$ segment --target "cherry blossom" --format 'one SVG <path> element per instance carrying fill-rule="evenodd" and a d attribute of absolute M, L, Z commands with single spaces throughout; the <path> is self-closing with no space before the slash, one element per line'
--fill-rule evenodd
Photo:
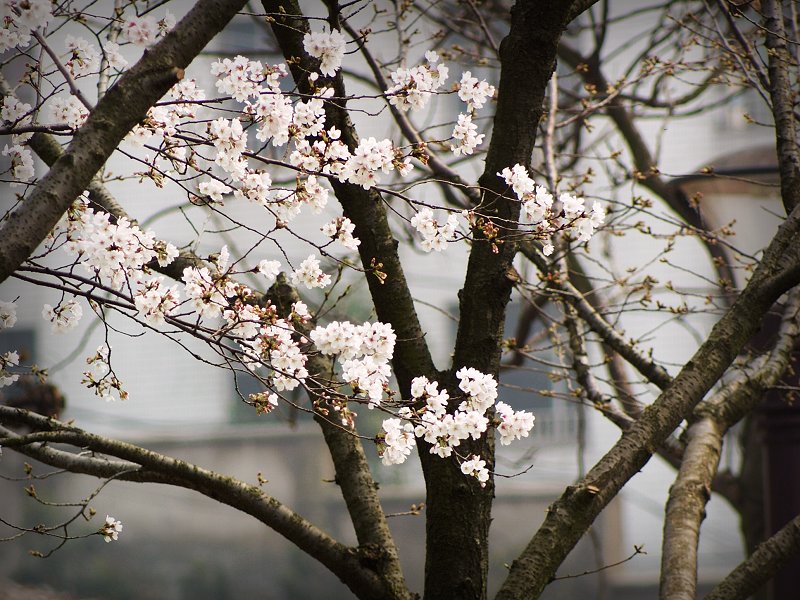
<path fill-rule="evenodd" d="M 304 48 L 310 56 L 320 59 L 320 71 L 323 75 L 331 77 L 335 76 L 336 72 L 341 66 L 345 48 L 345 40 L 339 31 L 333 29 L 330 33 L 320 32 L 312 32 L 306 33 L 303 39 Z"/>
<path fill-rule="evenodd" d="M 356 250 L 361 243 L 359 239 L 352 236 L 355 226 L 347 217 L 338 217 L 322 226 L 321 231 L 326 235 L 340 242 L 345 247 L 351 250 Z"/>
<path fill-rule="evenodd" d="M 294 285 L 298 285 L 302 283 L 306 288 L 310 289 L 318 287 L 323 288 L 328 286 L 332 279 L 320 269 L 320 264 L 315 255 L 312 254 L 302 262 L 298 268 L 291 273 L 291 280 Z"/>
<path fill-rule="evenodd" d="M 77 325 L 83 314 L 80 304 L 75 299 L 71 299 L 59 304 L 55 309 L 49 304 L 44 305 L 42 313 L 43 318 L 51 323 L 51 329 L 53 333 L 63 333 L 72 329 Z"/>
<path fill-rule="evenodd" d="M 97 71 L 100 65 L 100 52 L 93 45 L 83 38 L 78 38 L 68 35 L 65 44 L 70 56 L 65 65 L 74 77 L 78 77 L 85 76 Z"/>
<path fill-rule="evenodd" d="M 98 532 L 103 536 L 106 543 L 118 540 L 118 535 L 122 532 L 123 525 L 121 521 L 117 520 L 113 517 L 107 515 L 104 524 Z"/>
<path fill-rule="evenodd" d="M 471 75 L 471 71 L 464 71 L 459 84 L 458 96 L 461 100 L 467 103 L 468 110 L 477 109 L 482 108 L 487 99 L 492 97 L 495 92 L 495 88 L 484 80 L 479 80 Z"/>
<path fill-rule="evenodd" d="M 17 323 L 16 304 L 13 302 L 0 301 L 0 330 L 12 328 Z"/>
<path fill-rule="evenodd" d="M 19 365 L 19 355 L 17 351 L 8 351 L 0 355 L 0 388 L 12 385 L 19 379 L 19 374 L 9 372 L 7 367 L 15 367 Z"/>
<path fill-rule="evenodd" d="M 458 120 L 452 134 L 453 138 L 459 141 L 459 145 L 454 145 L 452 149 L 453 153 L 457 155 L 471 155 L 477 146 L 481 144 L 485 136 L 484 134 L 477 134 L 477 126 L 473 123 L 470 115 L 462 113 L 458 115 Z"/>

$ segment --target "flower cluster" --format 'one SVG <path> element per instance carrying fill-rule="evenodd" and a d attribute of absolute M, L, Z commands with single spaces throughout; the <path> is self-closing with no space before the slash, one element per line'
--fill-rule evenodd
<path fill-rule="evenodd" d="M 24 47 L 29 44 L 32 31 L 46 28 L 52 18 L 52 4 L 50 0 L 1 0 L 0 5 L 0 53 L 15 47 Z"/>
<path fill-rule="evenodd" d="M 73 77 L 82 77 L 97 72 L 99 68 L 101 55 L 97 48 L 83 38 L 78 38 L 68 35 L 65 43 L 69 56 L 65 65 Z"/>
<path fill-rule="evenodd" d="M 346 217 L 338 217 L 322 226 L 321 231 L 326 235 L 340 242 L 345 247 L 351 250 L 356 250 L 360 244 L 360 240 L 354 237 L 353 232 L 356 226 Z"/>
<path fill-rule="evenodd" d="M 467 103 L 468 110 L 479 109 L 483 107 L 487 99 L 493 96 L 495 92 L 495 88 L 484 80 L 479 80 L 471 75 L 471 71 L 464 71 L 459 84 L 458 96 L 461 100 Z"/>
<path fill-rule="evenodd" d="M 51 329 L 53 333 L 62 333 L 73 329 L 78 323 L 83 313 L 81 306 L 75 299 L 71 299 L 59 304 L 55 309 L 49 304 L 44 304 L 42 314 L 43 318 L 51 323 Z"/>
<path fill-rule="evenodd" d="M 11 328 L 16 324 L 17 320 L 16 307 L 15 303 L 11 302 L 0 301 L 0 331 Z"/>
<path fill-rule="evenodd" d="M 151 324 L 158 325 L 164 322 L 164 318 L 173 312 L 180 302 L 180 296 L 177 284 L 168 288 L 164 283 L 164 277 L 160 276 L 147 281 L 134 295 L 134 301 L 137 311 Z"/>
<path fill-rule="evenodd" d="M 410 223 L 423 237 L 421 244 L 424 251 L 429 252 L 432 250 L 439 251 L 445 249 L 447 241 L 454 240 L 458 223 L 457 215 L 453 214 L 449 215 L 445 224 L 440 225 L 434 217 L 433 211 L 429 208 L 423 208 L 411 218 Z"/>
<path fill-rule="evenodd" d="M 370 407 L 378 405 L 381 400 L 390 375 L 389 361 L 393 355 L 396 336 L 390 324 L 379 323 L 365 323 L 360 326 L 347 322 L 334 322 L 324 327 L 317 327 L 308 335 L 321 353 L 327 355 L 338 355 L 343 369 L 342 378 L 351 385 L 356 395 L 369 397 Z"/>
<path fill-rule="evenodd" d="M 123 34 L 130 43 L 140 46 L 147 46 L 153 44 L 159 36 L 165 35 L 176 25 L 176 18 L 167 10 L 165 17 L 158 21 L 149 15 L 141 17 L 129 19 L 125 22 L 122 29 Z"/>
<path fill-rule="evenodd" d="M 0 109 L 0 118 L 7 126 L 28 125 L 32 122 L 32 109 L 31 105 L 21 101 L 12 95 L 6 95 L 2 100 L 2 105 Z M 15 134 L 12 137 L 12 144 L 19 144 L 28 140 L 32 136 L 32 132 L 31 133 Z"/>
<path fill-rule="evenodd" d="M 264 68 L 261 62 L 251 61 L 244 56 L 238 55 L 232 60 L 227 58 L 213 63 L 211 69 L 211 74 L 219 79 L 214 83 L 218 91 L 223 94 L 229 95 L 239 102 L 245 102 L 249 97 L 257 98 L 261 92 L 261 84 L 264 79 Z"/>
<path fill-rule="evenodd" d="M 501 402 L 497 402 L 496 407 L 496 415 L 501 422 L 497 425 L 497 430 L 500 435 L 500 441 L 502 445 L 508 445 L 515 440 L 527 437 L 530 431 L 534 427 L 535 416 L 527 411 L 514 411 L 508 404 Z"/>
<path fill-rule="evenodd" d="M 92 389 L 96 395 L 107 402 L 111 402 L 117 399 L 124 400 L 128 399 L 128 392 L 123 389 L 121 381 L 117 378 L 112 369 L 110 363 L 110 350 L 106 344 L 99 346 L 95 354 L 86 359 L 87 364 L 90 366 L 89 370 L 83 372 L 84 378 L 81 383 L 90 389 Z"/>
<path fill-rule="evenodd" d="M 330 276 L 321 270 L 319 261 L 313 254 L 302 261 L 298 268 L 293 271 L 291 275 L 291 280 L 294 285 L 303 284 L 306 288 L 310 289 L 318 287 L 323 288 L 328 286 L 331 282 Z"/>
<path fill-rule="evenodd" d="M 105 522 L 98 533 L 104 537 L 104 541 L 108 543 L 109 542 L 118 540 L 118 536 L 123 527 L 122 523 L 113 517 L 107 515 Z"/>
<path fill-rule="evenodd" d="M 401 67 L 390 74 L 395 85 L 391 86 L 386 92 L 390 103 L 403 112 L 420 109 L 425 107 L 433 93 L 440 89 L 448 77 L 448 68 L 440 63 L 438 53 L 429 50 L 425 55 L 428 64 L 413 67 L 409 69 Z"/>
<path fill-rule="evenodd" d="M 19 374 L 10 372 L 7 367 L 15 367 L 19 365 L 19 355 L 17 351 L 8 351 L 0 355 L 0 388 L 11 385 L 17 381 L 19 377 Z"/>
<path fill-rule="evenodd" d="M 472 118 L 469 114 L 459 113 L 457 123 L 451 136 L 460 142 L 453 147 L 453 153 L 457 155 L 471 155 L 477 146 L 481 144 L 485 136 L 484 134 L 477 134 L 477 126 L 472 122 Z"/>
<path fill-rule="evenodd" d="M 345 40 L 339 31 L 333 29 L 330 33 L 320 32 L 312 32 L 306 33 L 303 39 L 304 48 L 312 57 L 320 59 L 320 73 L 326 76 L 333 77 L 341 66 L 345 48 Z"/>
<path fill-rule="evenodd" d="M 27 146 L 15 145 L 11 146 L 5 145 L 1 155 L 11 157 L 11 163 L 10 168 L 13 179 L 10 185 L 14 187 L 20 186 L 29 181 L 33 178 L 35 173 L 32 153 Z"/>
<path fill-rule="evenodd" d="M 540 235 L 548 236 L 560 230 L 576 230 L 579 241 L 585 242 L 590 240 L 596 229 L 603 224 L 606 214 L 603 204 L 595 201 L 591 211 L 587 213 L 584 203 L 584 199 L 568 193 L 559 194 L 559 203 L 561 207 L 561 214 L 553 215 L 554 198 L 542 186 L 538 186 L 528 174 L 524 166 L 517 164 L 510 168 L 505 168 L 499 174 L 512 189 L 522 205 L 522 214 L 531 221 Z M 546 243 L 544 249 L 545 256 L 553 252 L 552 244 Z"/>
<path fill-rule="evenodd" d="M 387 419 L 383 425 L 384 433 L 379 438 L 379 448 L 384 464 L 400 464 L 409 455 L 414 442 L 414 436 L 424 439 L 430 446 L 430 452 L 443 458 L 451 456 L 461 442 L 470 438 L 477 440 L 486 432 L 490 423 L 487 413 L 494 404 L 497 397 L 497 383 L 494 378 L 473 368 L 462 367 L 456 374 L 464 398 L 453 412 L 448 411 L 449 395 L 447 391 L 438 389 L 438 383 L 423 376 L 413 379 L 411 387 L 411 395 L 416 408 L 404 407 L 398 413 L 399 418 Z M 496 407 L 499 418 L 498 430 L 503 445 L 528 435 L 533 426 L 534 416 L 526 411 L 515 411 L 505 403 L 499 402 Z M 488 478 L 488 471 L 479 456 L 472 456 L 462 463 L 462 472 L 477 478 L 480 484 L 484 486 Z"/>
<path fill-rule="evenodd" d="M 87 271 L 116 290 L 120 290 L 126 283 L 137 282 L 143 278 L 145 265 L 152 260 L 157 260 L 160 266 L 167 266 L 179 255 L 174 245 L 157 242 L 155 235 L 152 231 L 143 231 L 123 217 L 112 223 L 109 213 L 96 212 L 87 205 L 83 199 L 79 199 L 69 212 L 66 250 L 79 256 L 82 264 Z"/>
<path fill-rule="evenodd" d="M 89 115 L 88 111 L 75 96 L 60 97 L 60 96 L 53 99 L 51 105 L 51 109 L 55 123 L 63 123 L 74 129 L 78 128 L 85 122 Z"/>

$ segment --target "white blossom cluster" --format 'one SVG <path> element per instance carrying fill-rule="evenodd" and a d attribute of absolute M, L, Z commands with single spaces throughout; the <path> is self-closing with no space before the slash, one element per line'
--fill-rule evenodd
<path fill-rule="evenodd" d="M 96 212 L 87 205 L 83 199 L 79 199 L 69 211 L 68 218 L 66 250 L 78 256 L 85 269 L 116 290 L 121 290 L 124 285 L 141 281 L 144 276 L 143 267 L 152 260 L 157 260 L 160 266 L 167 266 L 179 255 L 175 245 L 158 242 L 153 231 L 144 231 L 124 218 L 119 218 L 113 224 L 108 213 Z"/>
<path fill-rule="evenodd" d="M 100 398 L 107 402 L 111 402 L 117 400 L 126 400 L 128 397 L 128 392 L 123 389 L 122 383 L 116 376 L 111 368 L 110 361 L 110 351 L 108 346 L 104 344 L 97 348 L 96 353 L 86 359 L 89 369 L 83 372 L 83 377 L 82 384 L 89 388 Z"/>
<path fill-rule="evenodd" d="M 471 71 L 464 71 L 459 84 L 458 96 L 461 100 L 467 103 L 468 110 L 479 109 L 483 107 L 487 99 L 492 97 L 495 92 L 495 88 L 484 80 L 479 80 L 472 76 Z"/>
<path fill-rule="evenodd" d="M 0 355 L 0 388 L 11 385 L 18 380 L 19 374 L 8 372 L 8 367 L 15 367 L 19 365 L 19 355 L 17 351 L 8 351 Z M 0 301 L 0 331 L 11 328 L 15 325 L 17 321 L 16 306 L 13 302 Z"/>
<path fill-rule="evenodd" d="M 11 328 L 15 325 L 17 321 L 16 306 L 14 302 L 0 301 L 0 331 Z"/>
<path fill-rule="evenodd" d="M 573 230 L 577 232 L 579 241 L 585 242 L 590 240 L 596 229 L 602 225 L 605 220 L 606 212 L 602 203 L 595 201 L 590 212 L 584 205 L 584 199 L 568 193 L 561 193 L 558 198 L 563 214 L 554 215 L 552 210 L 554 202 L 553 196 L 531 178 L 524 166 L 517 164 L 498 173 L 512 189 L 522 205 L 522 213 L 536 228 L 537 233 L 543 236 L 548 236 L 560 230 Z M 543 252 L 547 256 L 553 252 L 553 245 L 549 242 L 544 245 Z"/>
<path fill-rule="evenodd" d="M 343 380 L 350 384 L 356 396 L 364 396 L 368 398 L 370 408 L 378 405 L 381 401 L 391 373 L 389 362 L 393 355 L 396 336 L 390 324 L 368 322 L 358 326 L 346 321 L 340 322 L 335 321 L 324 327 L 317 327 L 308 335 L 323 355 L 337 355 L 341 363 Z"/>
<path fill-rule="evenodd" d="M 103 536 L 106 543 L 113 541 L 117 541 L 119 533 L 121 533 L 123 526 L 122 522 L 111 516 L 107 515 L 105 522 L 99 531 L 99 534 Z"/>
<path fill-rule="evenodd" d="M 439 55 L 433 51 L 429 51 L 424 54 L 428 64 L 415 66 L 409 69 L 401 67 L 391 73 L 391 78 L 395 85 L 386 90 L 389 102 L 403 112 L 421 109 L 425 107 L 433 93 L 440 89 L 447 79 L 449 71 L 445 65 L 439 63 Z"/>
<path fill-rule="evenodd" d="M 2 98 L 0 108 L 0 118 L 7 127 L 31 125 L 33 109 L 30 104 L 21 101 L 13 95 L 8 95 Z M 32 137 L 32 133 L 12 134 L 12 144 L 20 144 L 26 141 Z"/>
<path fill-rule="evenodd" d="M 452 413 L 448 412 L 449 395 L 446 390 L 438 390 L 438 383 L 423 376 L 413 379 L 411 387 L 411 397 L 416 404 L 425 402 L 421 408 L 404 407 L 398 413 L 398 417 L 385 420 L 383 424 L 383 433 L 379 448 L 383 462 L 388 465 L 403 463 L 415 445 L 415 437 L 421 438 L 431 445 L 430 452 L 443 458 L 451 456 L 461 442 L 470 438 L 477 440 L 487 431 L 490 422 L 486 412 L 495 404 L 497 396 L 497 383 L 494 378 L 473 368 L 462 367 L 455 375 L 459 380 L 459 388 L 464 394 L 464 399 Z M 534 424 L 534 416 L 526 411 L 515 411 L 505 403 L 499 402 L 496 406 L 498 423 L 497 430 L 504 445 L 528 435 Z M 462 462 L 461 471 L 476 478 L 482 486 L 488 481 L 488 471 L 479 456 L 472 456 Z"/>
<path fill-rule="evenodd" d="M 65 63 L 65 65 L 73 77 L 82 77 L 90 74 L 95 73 L 99 70 L 101 55 L 97 48 L 85 39 L 67 35 L 65 43 L 68 54 L 68 59 Z"/>
<path fill-rule="evenodd" d="M 433 211 L 426 207 L 417 212 L 410 220 L 411 225 L 421 234 L 423 238 L 421 244 L 422 249 L 427 252 L 434 250 L 438 252 L 444 250 L 448 241 L 455 239 L 456 231 L 458 224 L 457 216 L 454 213 L 449 215 L 446 222 L 442 225 L 435 219 Z"/>
<path fill-rule="evenodd" d="M 72 329 L 77 325 L 83 314 L 82 308 L 76 299 L 70 299 L 60 303 L 55 309 L 49 304 L 44 304 L 42 314 L 43 318 L 51 323 L 51 331 L 56 334 L 63 333 Z"/>
<path fill-rule="evenodd" d="M 167 11 L 165 17 L 158 21 L 151 16 L 147 15 L 140 17 L 127 19 L 123 26 L 122 32 L 126 39 L 131 43 L 138 46 L 148 46 L 152 44 L 160 37 L 165 35 L 175 26 L 176 22 L 174 15 Z"/>
<path fill-rule="evenodd" d="M 345 40 L 341 33 L 337 30 L 333 30 L 329 33 L 323 32 L 309 32 L 304 35 L 303 42 L 304 48 L 312 57 L 320 59 L 320 74 L 333 78 L 341 66 L 345 50 Z"/>
<path fill-rule="evenodd" d="M 171 315 L 180 304 L 180 296 L 177 283 L 169 288 L 164 282 L 164 277 L 158 276 L 146 282 L 134 295 L 134 301 L 137 311 L 150 323 L 154 325 L 161 325 L 167 316 Z"/>
<path fill-rule="evenodd" d="M 50 0 L 1 0 L 0 5 L 0 54 L 15 47 L 25 47 L 30 43 L 31 32 L 40 29 L 45 29 L 52 18 L 52 4 Z"/>
<path fill-rule="evenodd" d="M 16 382 L 19 377 L 19 373 L 11 373 L 8 369 L 8 367 L 15 367 L 19 365 L 19 355 L 17 351 L 8 351 L 0 355 L 0 388 L 9 386 Z"/>
<path fill-rule="evenodd" d="M 477 134 L 477 126 L 473 123 L 471 115 L 462 113 L 457 116 L 457 123 L 453 130 L 452 137 L 458 141 L 458 144 L 453 146 L 453 153 L 457 155 L 470 155 L 474 153 L 475 148 L 481 144 L 486 134 Z"/>
<path fill-rule="evenodd" d="M 479 80 L 471 75 L 471 71 L 464 71 L 458 87 L 458 97 L 467 104 L 467 112 L 459 114 L 453 131 L 452 136 L 458 143 L 452 146 L 452 150 L 455 155 L 471 155 L 483 141 L 485 134 L 477 134 L 477 127 L 472 120 L 476 110 L 483 107 L 487 99 L 493 96 L 496 89 L 484 80 Z"/>
<path fill-rule="evenodd" d="M 330 276 L 321 270 L 319 261 L 313 253 L 303 261 L 291 274 L 291 280 L 294 285 L 304 285 L 307 289 L 327 287 L 331 282 Z"/>
<path fill-rule="evenodd" d="M 353 236 L 355 225 L 346 217 L 338 217 L 322 226 L 321 230 L 324 234 L 341 243 L 345 248 L 356 251 L 361 241 Z"/>
<path fill-rule="evenodd" d="M 11 146 L 5 145 L 1 155 L 10 157 L 11 161 L 10 169 L 13 180 L 10 185 L 14 187 L 20 186 L 34 178 L 35 173 L 32 153 L 28 147 L 17 144 Z"/>
<path fill-rule="evenodd" d="M 57 96 L 52 101 L 50 107 L 55 123 L 65 124 L 74 129 L 78 128 L 88 119 L 89 112 L 75 96 Z"/>

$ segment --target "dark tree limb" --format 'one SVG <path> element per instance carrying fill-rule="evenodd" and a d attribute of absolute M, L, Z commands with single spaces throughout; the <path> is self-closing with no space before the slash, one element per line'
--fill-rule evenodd
<path fill-rule="evenodd" d="M 672 383 L 579 483 L 571 487 L 551 506 L 544 523 L 517 560 L 513 562 L 510 572 L 497 597 L 502 600 L 538 597 L 557 569 L 600 512 L 620 490 L 649 460 L 657 446 L 686 418 L 733 361 L 758 328 L 760 321 L 780 295 L 800 282 L 800 209 L 796 208 L 778 230 L 746 287 Z"/>
<path fill-rule="evenodd" d="M 705 596 L 704 600 L 745 600 L 757 591 L 777 573 L 785 565 L 788 560 L 800 552 L 800 514 L 779 531 L 757 547 L 755 551 L 742 563 L 733 570 L 712 592 Z"/>

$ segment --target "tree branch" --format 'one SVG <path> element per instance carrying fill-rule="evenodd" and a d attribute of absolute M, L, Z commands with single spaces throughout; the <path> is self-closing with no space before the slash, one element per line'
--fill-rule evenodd
<path fill-rule="evenodd" d="M 157 453 L 134 445 L 89 433 L 61 422 L 21 409 L 0 406 L 0 422 L 6 425 L 21 424 L 33 428 L 33 432 L 27 435 L 17 435 L 4 427 L 0 427 L 0 445 L 31 457 L 52 466 L 104 478 L 112 477 L 128 481 L 161 483 L 193 490 L 254 517 L 280 534 L 327 567 L 360 598 L 385 598 L 386 591 L 377 575 L 361 564 L 357 552 L 336 541 L 323 531 L 257 487 L 210 471 L 193 464 Z M 51 448 L 47 443 L 63 443 L 122 459 L 115 461 L 94 456 L 89 457 Z"/>
<path fill-rule="evenodd" d="M 795 94 L 793 90 L 789 70 L 792 64 L 792 58 L 787 47 L 782 6 L 780 0 L 765 0 L 763 4 L 768 62 L 769 85 L 768 89 L 772 102 L 772 111 L 775 122 L 777 152 L 781 177 L 781 191 L 785 209 L 788 215 L 800 202 L 800 156 L 794 112 Z"/>
<path fill-rule="evenodd" d="M 30 255 L 52 229 L 65 211 L 84 190 L 130 129 L 145 117 L 148 109 L 166 93 L 183 75 L 183 70 L 217 32 L 221 30 L 244 4 L 246 0 L 200 0 L 167 36 L 146 53 L 139 62 L 122 76 L 97 105 L 85 124 L 79 129 L 65 153 L 38 184 L 30 196 L 13 211 L 0 229 L 0 283 L 6 280 Z"/>
<path fill-rule="evenodd" d="M 648 461 L 658 444 L 665 439 L 692 410 L 724 372 L 757 329 L 761 319 L 781 294 L 800 282 L 800 209 L 796 208 L 778 230 L 749 282 L 732 306 L 714 327 L 706 340 L 687 363 L 671 384 L 578 484 L 568 487 L 564 494 L 551 506 L 544 523 L 512 566 L 508 576 L 497 596 L 499 600 L 538 597 L 562 562 L 601 511 L 619 491 Z"/>
<path fill-rule="evenodd" d="M 704 600 L 745 600 L 758 590 L 778 572 L 787 562 L 791 558 L 800 551 L 800 514 L 779 531 L 757 547 L 755 551 L 742 563 L 733 570 Z"/>

